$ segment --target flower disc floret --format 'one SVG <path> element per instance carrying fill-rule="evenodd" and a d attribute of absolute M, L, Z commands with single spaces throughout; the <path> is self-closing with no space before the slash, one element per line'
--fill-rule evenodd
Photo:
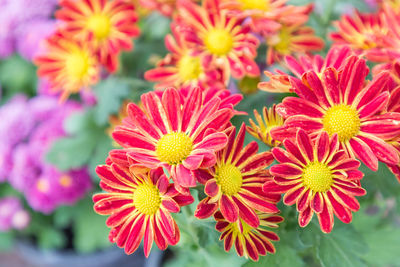
<path fill-rule="evenodd" d="M 144 184 L 140 184 L 136 189 L 134 193 L 133 200 L 135 207 L 142 213 L 148 215 L 154 215 L 160 208 L 161 203 L 161 199 L 159 191 L 154 185 Z"/>
<path fill-rule="evenodd" d="M 303 179 L 304 186 L 310 188 L 314 192 L 324 192 L 328 191 L 333 183 L 333 179 L 332 172 L 329 167 L 325 164 L 315 161 L 310 163 L 304 168 L 302 177 Z"/>
<path fill-rule="evenodd" d="M 238 168 L 231 164 L 228 164 L 216 167 L 215 176 L 217 183 L 221 186 L 221 190 L 223 194 L 230 196 L 231 196 L 237 193 L 240 189 L 242 185 L 243 179 L 242 174 Z"/>
<path fill-rule="evenodd" d="M 356 109 L 348 105 L 344 104 L 341 104 L 330 107 L 326 112 L 324 116 L 322 121 L 324 129 L 330 136 L 337 132 L 340 142 L 348 141 L 359 133 L 361 122 L 358 113 Z"/>
<path fill-rule="evenodd" d="M 109 17 L 103 14 L 98 14 L 90 17 L 87 22 L 87 26 L 88 30 L 92 31 L 97 39 L 101 40 L 106 38 L 109 36 L 112 27 L 111 22 Z"/>
<path fill-rule="evenodd" d="M 230 32 L 224 29 L 222 29 L 214 28 L 207 33 L 205 39 L 205 44 L 207 48 L 211 53 L 216 55 L 219 56 L 226 55 L 232 50 L 234 41 L 232 36 Z"/>
<path fill-rule="evenodd" d="M 198 79 L 201 74 L 202 72 L 203 74 L 203 69 L 201 65 L 201 62 L 199 57 L 193 57 L 189 55 L 184 55 L 179 61 L 177 65 L 178 69 L 178 73 L 181 79 L 185 82 Z"/>
<path fill-rule="evenodd" d="M 89 54 L 82 50 L 77 50 L 72 53 L 66 57 L 65 66 L 68 77 L 69 76 L 73 79 L 79 80 L 87 76 L 90 69 L 89 56 L 90 58 Z"/>
<path fill-rule="evenodd" d="M 265 11 L 268 11 L 269 9 L 269 1 L 267 0 L 240 0 L 238 1 L 242 4 L 242 8 L 243 10 L 254 9 Z"/>
<path fill-rule="evenodd" d="M 157 156 L 161 162 L 166 162 L 171 165 L 175 165 L 180 164 L 189 156 L 193 149 L 193 142 L 189 136 L 184 133 L 180 132 L 174 132 L 164 135 L 158 142 L 156 148 L 156 152 Z"/>

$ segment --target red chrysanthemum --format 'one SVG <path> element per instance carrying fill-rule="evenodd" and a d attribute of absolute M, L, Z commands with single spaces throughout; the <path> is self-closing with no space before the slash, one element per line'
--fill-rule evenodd
<path fill-rule="evenodd" d="M 360 162 L 352 158 L 348 158 L 345 152 L 341 150 L 337 134 L 334 134 L 331 139 L 326 132 L 321 132 L 312 143 L 310 137 L 301 128 L 297 132 L 295 143 L 288 139 L 283 142 L 286 149 L 286 151 L 281 148 L 274 148 L 272 152 L 275 158 L 280 164 L 275 165 L 270 168 L 271 175 L 274 175 L 274 182 L 267 182 L 264 186 L 264 191 L 268 193 L 275 193 L 280 192 L 285 193 L 283 200 L 286 205 L 292 205 L 296 203 L 299 214 L 298 220 L 301 227 L 306 227 L 312 218 L 314 213 L 317 215 L 322 231 L 328 233 L 332 230 L 334 222 L 333 213 L 344 223 L 350 223 L 352 219 L 352 211 L 357 211 L 360 206 L 355 197 L 365 195 L 366 191 L 362 189 L 359 182 L 363 175 L 358 169 Z"/>
<path fill-rule="evenodd" d="M 100 62 L 106 66 L 112 72 L 116 70 L 118 66 L 118 55 L 121 50 L 131 50 L 133 46 L 132 37 L 138 36 L 140 31 L 136 25 L 137 17 L 133 4 L 123 0 L 116 0 L 112 1 L 104 0 L 86 0 L 82 1 L 68 0 L 60 0 L 61 9 L 56 12 L 56 18 L 65 22 L 64 28 L 71 33 L 76 40 L 87 40 L 96 50 L 100 58 Z"/>
<path fill-rule="evenodd" d="M 385 113 L 390 95 L 385 86 L 390 76 L 387 72 L 381 73 L 367 84 L 365 80 L 369 70 L 364 59 L 351 55 L 347 60 L 342 70 L 338 71 L 332 67 L 326 69 L 320 77 L 313 71 L 305 73 L 302 80 L 290 79 L 291 83 L 299 97 L 286 97 L 276 110 L 286 119 L 284 126 L 273 129 L 270 134 L 276 139 L 282 140 L 288 137 L 294 137 L 297 128 L 302 128 L 313 137 L 324 131 L 331 135 L 337 133 L 341 147 L 351 157 L 359 159 L 371 169 L 375 171 L 378 169 L 378 160 L 388 164 L 399 164 L 399 156 L 394 148 L 384 141 L 396 138 L 400 133 L 400 113 L 391 112 Z"/>
<path fill-rule="evenodd" d="M 269 152 L 265 152 L 257 154 L 258 146 L 255 140 L 243 148 L 245 133 L 245 126 L 243 123 L 235 140 L 236 131 L 234 127 L 228 129 L 228 143 L 225 148 L 217 153 L 217 158 L 215 166 L 208 168 L 206 176 L 211 177 L 205 181 L 205 186 L 204 190 L 207 195 L 198 205 L 194 216 L 202 219 L 210 217 L 219 209 L 226 220 L 230 222 L 235 222 L 240 218 L 249 225 L 256 228 L 260 223 L 255 210 L 268 213 L 279 212 L 275 204 L 280 198 L 276 195 L 269 196 L 262 192 L 262 186 L 266 181 L 271 180 L 271 177 L 266 169 L 273 161 L 273 155 Z"/>
<path fill-rule="evenodd" d="M 326 68 L 331 67 L 340 70 L 348 56 L 351 56 L 351 49 L 347 46 L 334 46 L 328 52 L 325 59 L 319 55 L 309 56 L 311 55 L 302 55 L 297 58 L 290 56 L 286 56 L 284 59 L 286 67 L 293 73 L 296 78 L 301 79 L 303 74 L 312 70 L 319 75 L 320 75 L 324 72 Z M 291 92 L 295 89 L 291 85 L 289 79 L 289 75 L 279 70 L 275 70 L 277 74 L 267 71 L 263 72 L 270 80 L 266 82 L 261 82 L 258 86 L 260 90 L 271 92 Z"/>
<path fill-rule="evenodd" d="M 229 79 L 230 75 L 236 78 L 241 78 L 246 75 L 254 77 L 259 75 L 259 68 L 254 60 L 257 54 L 257 49 L 259 42 L 257 38 L 251 34 L 249 26 L 243 25 L 243 19 L 227 16 L 227 10 L 223 10 L 219 8 L 220 0 L 205 0 L 201 6 L 195 4 L 187 0 L 179 0 L 178 5 L 179 15 L 178 20 L 185 32 L 185 38 L 193 47 L 194 51 L 202 57 L 202 63 L 204 66 L 213 65 L 224 70 L 226 79 Z"/>
<path fill-rule="evenodd" d="M 219 108 L 221 100 L 217 97 L 204 104 L 204 96 L 199 88 L 192 89 L 186 99 L 177 90 L 169 88 L 159 97 L 154 91 L 142 95 L 141 100 L 143 105 L 142 109 L 132 103 L 128 105 L 129 123 L 116 128 L 113 134 L 114 139 L 123 147 L 128 149 L 128 155 L 145 166 L 152 169 L 159 167 L 167 168 L 179 191 L 184 187 L 192 187 L 196 185 L 196 180 L 193 171 L 199 168 L 207 168 L 213 166 L 216 161 L 215 152 L 225 147 L 227 140 L 226 133 L 220 132 L 226 128 L 233 113 L 231 108 Z"/>
<path fill-rule="evenodd" d="M 175 213 L 180 211 L 180 207 L 192 203 L 194 199 L 190 196 L 182 196 L 168 180 L 164 173 L 162 168 L 149 171 L 146 173 L 135 173 L 127 166 L 112 163 L 109 165 L 98 166 L 96 171 L 101 180 L 100 185 L 107 193 L 100 193 L 93 196 L 94 206 L 95 211 L 102 215 L 110 215 L 105 224 L 111 228 L 109 237 L 111 242 L 115 242 L 120 247 L 124 247 L 127 254 L 135 252 L 143 238 L 143 246 L 146 257 L 149 255 L 153 242 L 162 250 L 166 249 L 168 245 L 174 245 L 178 243 L 180 237 L 180 233 L 177 225 L 170 213 Z"/>
<path fill-rule="evenodd" d="M 71 93 L 76 93 L 83 89 L 87 89 L 98 82 L 100 70 L 97 58 L 92 49 L 84 42 L 74 41 L 71 36 L 63 31 L 58 31 L 46 40 L 45 52 L 33 60 L 38 67 L 38 76 L 47 79 L 49 82 L 52 90 L 56 92 L 62 92 L 60 98 L 61 101 L 66 100 Z"/>
<path fill-rule="evenodd" d="M 165 38 L 165 44 L 170 54 L 169 54 L 157 64 L 157 68 L 150 70 L 145 73 L 145 79 L 154 82 L 158 82 L 155 87 L 159 89 L 164 89 L 168 87 L 195 87 L 199 86 L 203 88 L 214 87 L 223 88 L 224 84 L 227 79 L 223 77 L 223 73 L 211 64 L 206 66 L 201 63 L 201 59 L 199 55 L 194 55 L 192 50 L 185 41 L 182 34 L 179 33 L 179 27 L 173 24 L 171 25 L 172 35 L 167 35 Z"/>
<path fill-rule="evenodd" d="M 239 256 L 249 257 L 254 261 L 258 261 L 260 255 L 265 255 L 268 253 L 275 253 L 275 248 L 271 241 L 279 241 L 279 237 L 273 232 L 267 229 L 270 228 L 277 228 L 279 223 L 283 221 L 283 217 L 273 214 L 257 213 L 261 225 L 257 227 L 252 227 L 242 220 L 238 220 L 234 222 L 227 221 L 219 211 L 213 216 L 217 222 L 215 227 L 217 231 L 221 232 L 220 240 L 224 240 L 224 249 L 228 252 L 234 243 L 236 251 Z"/>
<path fill-rule="evenodd" d="M 305 26 L 301 23 L 296 23 L 298 24 L 282 25 L 281 27 L 276 33 L 271 35 L 266 38 L 266 43 L 268 44 L 268 48 L 266 61 L 268 65 L 272 64 L 276 61 L 280 61 L 282 57 L 296 53 L 305 53 L 313 51 L 317 51 L 321 50 L 324 46 L 324 42 L 321 38 L 316 36 L 313 29 L 311 27 Z"/>
<path fill-rule="evenodd" d="M 356 12 L 353 16 L 347 15 L 342 16 L 342 18 L 334 23 L 338 30 L 338 31 L 330 34 L 331 39 L 337 44 L 349 45 L 352 49 L 360 54 L 364 55 L 370 60 L 380 62 L 388 61 L 389 58 L 386 49 L 393 46 L 393 42 L 389 35 L 389 27 L 384 23 L 380 14 L 362 14 L 356 11 Z"/>

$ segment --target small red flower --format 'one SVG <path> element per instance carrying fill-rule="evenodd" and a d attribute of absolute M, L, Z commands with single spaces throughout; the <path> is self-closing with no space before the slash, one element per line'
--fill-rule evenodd
<path fill-rule="evenodd" d="M 254 261 L 258 261 L 260 255 L 265 255 L 268 253 L 275 253 L 275 248 L 271 241 L 279 241 L 279 237 L 273 232 L 267 229 L 270 228 L 278 228 L 277 224 L 282 222 L 283 218 L 274 214 L 257 213 L 261 225 L 257 227 L 252 227 L 242 220 L 240 219 L 234 222 L 227 221 L 221 213 L 218 212 L 213 215 L 217 222 L 215 227 L 217 231 L 221 232 L 220 240 L 224 240 L 224 248 L 227 253 L 234 243 L 236 251 L 239 256 L 252 259 Z"/>
<path fill-rule="evenodd" d="M 227 11 L 219 8 L 221 0 L 205 0 L 201 6 L 195 4 L 187 0 L 178 0 L 178 6 L 179 14 L 178 21 L 182 27 L 182 31 L 185 31 L 185 38 L 191 45 L 196 53 L 201 56 L 203 66 L 213 65 L 223 70 L 227 80 L 231 75 L 235 78 L 242 78 L 246 75 L 253 77 L 259 76 L 259 69 L 255 61 L 259 42 L 257 38 L 251 34 L 249 26 L 243 25 L 243 19 L 235 17 L 228 16 Z"/>
<path fill-rule="evenodd" d="M 56 18 L 64 22 L 64 28 L 72 34 L 73 38 L 77 40 L 90 42 L 98 54 L 102 64 L 106 65 L 109 71 L 115 71 L 118 66 L 118 55 L 121 50 L 131 50 L 133 47 L 132 38 L 138 36 L 140 32 L 139 28 L 136 26 L 137 16 L 134 10 L 133 4 L 129 3 L 125 0 L 116 0 L 112 1 L 102 0 L 88 0 L 84 1 L 66 0 L 60 0 L 60 8 L 56 13 Z"/>
<path fill-rule="evenodd" d="M 338 71 L 333 67 L 327 68 L 320 77 L 313 71 L 305 73 L 302 80 L 290 79 L 291 83 L 299 97 L 287 97 L 277 106 L 277 110 L 286 120 L 284 126 L 275 128 L 270 133 L 276 139 L 281 140 L 294 137 L 298 128 L 304 129 L 313 138 L 325 131 L 331 136 L 337 133 L 341 148 L 351 157 L 359 159 L 372 170 L 376 171 L 378 167 L 378 160 L 388 164 L 399 164 L 399 156 L 393 146 L 384 142 L 397 137 L 400 133 L 400 113 L 391 112 L 385 113 L 390 96 L 389 92 L 385 90 L 389 75 L 386 71 L 381 73 L 370 82 L 366 84 L 366 77 L 369 70 L 364 59 L 351 55 L 347 60 L 342 70 Z"/>
<path fill-rule="evenodd" d="M 354 159 L 347 157 L 345 152 L 339 148 L 338 134 L 334 134 L 331 139 L 326 132 L 321 132 L 312 143 L 310 137 L 300 128 L 297 132 L 295 143 L 288 139 L 283 142 L 286 151 L 281 148 L 274 148 L 272 152 L 275 158 L 280 164 L 275 165 L 270 168 L 271 175 L 274 175 L 274 182 L 267 182 L 264 186 L 264 191 L 268 193 L 275 193 L 280 192 L 285 193 L 283 200 L 286 205 L 291 205 L 296 204 L 299 215 L 298 219 L 300 227 L 305 227 L 310 221 L 316 212 L 322 232 L 328 233 L 332 230 L 334 222 L 333 213 L 344 223 L 350 223 L 352 219 L 352 211 L 357 211 L 360 206 L 354 196 L 361 196 L 366 194 L 365 190 L 360 187 L 360 180 L 363 176 L 362 172 L 358 170 L 360 162 Z"/>
<path fill-rule="evenodd" d="M 63 31 L 60 30 L 56 32 L 46 40 L 45 45 L 46 50 L 36 58 L 33 60 L 38 67 L 38 76 L 48 80 L 52 90 L 55 92 L 62 92 L 60 98 L 61 101 L 65 101 L 70 94 L 78 92 L 83 89 L 88 89 L 97 83 L 100 77 L 100 66 L 96 56 L 92 48 L 85 42 L 74 41 L 71 35 Z"/>
<path fill-rule="evenodd" d="M 333 46 L 327 54 L 325 59 L 319 55 L 302 55 L 297 57 L 289 56 L 285 56 L 284 61 L 287 68 L 293 73 L 295 77 L 301 80 L 303 74 L 311 70 L 320 75 L 329 67 L 332 67 L 340 71 L 347 58 L 352 54 L 351 49 L 347 46 Z M 295 89 L 291 85 L 289 79 L 290 75 L 279 70 L 276 70 L 277 75 L 266 70 L 264 73 L 270 80 L 266 82 L 261 82 L 258 86 L 260 90 L 271 92 L 291 92 Z"/>
<path fill-rule="evenodd" d="M 269 152 L 265 152 L 257 154 L 258 148 L 257 143 L 253 141 L 245 147 L 243 146 L 245 135 L 245 126 L 243 123 L 235 140 L 236 131 L 234 127 L 228 129 L 228 143 L 225 148 L 217 153 L 216 165 L 207 170 L 206 177 L 210 177 L 205 182 L 205 192 L 208 196 L 199 203 L 194 216 L 202 219 L 210 217 L 219 209 L 226 220 L 233 223 L 240 218 L 249 225 L 253 227 L 259 227 L 259 220 L 255 210 L 268 213 L 273 213 L 279 211 L 274 203 L 280 200 L 278 195 L 267 195 L 262 192 L 262 186 L 266 181 L 271 180 L 269 173 L 265 168 L 271 164 L 273 160 L 273 155 Z M 204 174 L 199 173 L 198 176 L 204 176 Z"/>
<path fill-rule="evenodd" d="M 192 171 L 213 166 L 216 161 L 215 152 L 225 147 L 227 140 L 226 134 L 222 132 L 226 127 L 233 114 L 232 107 L 220 108 L 221 101 L 217 96 L 205 104 L 204 95 L 199 88 L 191 89 L 187 99 L 177 90 L 170 88 L 161 93 L 161 98 L 155 91 L 144 94 L 141 98 L 143 109 L 132 103 L 128 105 L 129 123 L 125 123 L 114 131 L 113 138 L 123 147 L 128 150 L 128 155 L 142 165 L 151 169 L 162 167 L 166 168 L 169 172 L 178 189 L 196 186 L 196 179 Z"/>
<path fill-rule="evenodd" d="M 223 76 L 223 73 L 211 64 L 207 66 L 202 64 L 200 55 L 195 55 L 192 49 L 188 45 L 179 32 L 179 27 L 173 24 L 171 27 L 172 31 L 172 35 L 167 35 L 165 38 L 165 45 L 170 53 L 157 64 L 157 68 L 150 70 L 145 73 L 145 79 L 154 82 L 158 82 L 155 87 L 158 89 L 164 89 L 170 87 L 195 87 L 199 86 L 203 88 L 214 87 L 223 88 L 226 80 Z"/>
<path fill-rule="evenodd" d="M 135 173 L 127 166 L 112 163 L 109 165 L 98 166 L 96 171 L 101 180 L 100 185 L 107 193 L 100 193 L 93 196 L 94 205 L 94 209 L 98 214 L 105 215 L 110 215 L 105 224 L 111 228 L 109 238 L 111 242 L 115 243 L 120 247 L 124 247 L 127 254 L 135 253 L 143 238 L 143 245 L 145 256 L 148 257 L 154 240 L 160 250 L 165 250 L 168 245 L 173 245 L 177 244 L 180 238 L 180 233 L 178 227 L 171 214 L 179 212 L 181 207 L 192 203 L 194 199 L 190 196 L 182 196 L 169 181 L 161 168 L 143 173 Z"/>

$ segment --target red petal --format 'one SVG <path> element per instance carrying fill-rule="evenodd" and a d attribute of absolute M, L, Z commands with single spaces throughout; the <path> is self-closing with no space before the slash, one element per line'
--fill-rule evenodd
<path fill-rule="evenodd" d="M 234 222 L 238 219 L 239 215 L 239 210 L 237 206 L 233 201 L 233 200 L 225 195 L 222 195 L 219 201 L 219 207 L 221 212 L 226 220 L 230 222 Z"/>
<path fill-rule="evenodd" d="M 219 191 L 219 186 L 217 184 L 215 179 L 210 179 L 212 180 L 208 180 L 205 186 L 204 190 L 207 195 L 211 197 L 213 197 L 217 195 Z"/>

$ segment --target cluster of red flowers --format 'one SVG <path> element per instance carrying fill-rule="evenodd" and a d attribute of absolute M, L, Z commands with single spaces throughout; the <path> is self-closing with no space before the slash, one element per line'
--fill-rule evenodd
<path fill-rule="evenodd" d="M 172 1 L 149 1 L 152 7 L 173 18 L 171 25 L 172 34 L 166 36 L 165 43 L 169 53 L 155 69 L 147 71 L 144 78 L 157 82 L 156 88 L 164 90 L 150 92 L 142 95 L 140 105 L 132 103 L 127 105 L 127 115 L 112 133 L 113 138 L 122 148 L 110 152 L 105 165 L 98 166 L 97 173 L 101 179 L 100 186 L 106 192 L 94 195 L 95 211 L 103 215 L 110 215 L 106 223 L 111 229 L 109 238 L 128 253 L 133 253 L 143 240 L 144 253 L 147 257 L 154 241 L 160 249 L 177 244 L 180 236 L 179 228 L 171 214 L 179 212 L 182 206 L 191 204 L 194 200 L 191 194 L 196 186 L 203 185 L 205 198 L 200 200 L 194 215 L 201 220 L 213 216 L 227 252 L 234 245 L 238 254 L 258 261 L 259 255 L 275 252 L 272 242 L 280 239 L 268 228 L 274 228 L 283 220 L 276 205 L 284 193 L 283 202 L 287 205 L 297 204 L 299 226 L 305 227 L 316 213 L 322 231 L 329 234 L 334 224 L 334 215 L 343 222 L 351 223 L 352 215 L 360 206 L 355 197 L 367 193 L 360 185 L 364 175 L 359 169 L 360 161 L 373 171 L 377 170 L 379 161 L 388 165 L 399 178 L 400 171 L 400 88 L 399 84 L 400 12 L 393 11 L 384 4 L 377 15 L 356 14 L 354 18 L 346 16 L 337 24 L 341 31 L 331 36 L 338 43 L 330 49 L 325 59 L 318 55 L 313 56 L 304 53 L 322 48 L 324 42 L 315 36 L 312 29 L 305 25 L 312 6 L 298 7 L 287 5 L 285 0 L 204 0 L 201 4 L 187 0 Z M 263 109 L 263 118 L 255 111 L 256 122 L 250 120 L 251 127 L 241 126 L 238 133 L 230 121 L 233 116 L 241 113 L 234 109 L 243 96 L 231 94 L 225 87 L 230 78 L 259 77 L 259 68 L 255 60 L 260 39 L 268 45 L 267 64 L 280 60 L 293 74 L 265 72 L 271 80 L 259 84 L 259 89 L 276 92 L 294 92 L 297 96 L 286 97 L 279 105 Z M 70 14 L 78 9 L 68 7 L 79 2 L 99 2 L 103 7 L 116 1 L 66 1 L 57 16 L 65 20 L 76 37 L 88 30 L 76 21 L 82 17 Z M 252 135 L 274 149 L 258 153 L 258 144 L 254 141 L 244 145 L 246 130 Z M 369 70 L 363 55 L 385 62 L 374 69 L 372 81 L 366 80 Z M 97 40 L 98 58 L 102 63 L 109 62 L 110 49 L 98 48 L 104 43 Z M 70 73 L 83 78 L 80 68 L 76 68 L 75 57 L 70 57 Z M 83 38 L 106 36 L 104 26 L 101 30 L 83 34 Z M 95 23 L 104 23 L 103 18 L 95 17 Z M 354 32 L 359 33 L 360 39 L 350 37 Z M 268 168 L 275 159 L 279 163 Z M 51 60 L 42 58 L 43 63 Z"/>
<path fill-rule="evenodd" d="M 130 50 L 134 47 L 131 38 L 139 36 L 140 30 L 135 24 L 138 18 L 134 10 L 134 5 L 124 0 L 109 1 L 105 0 L 60 0 L 60 8 L 56 13 L 56 18 L 60 23 L 56 31 L 46 40 L 44 53 L 36 58 L 35 62 L 38 66 L 38 75 L 47 79 L 53 91 L 61 93 L 61 101 L 65 100 L 71 94 L 90 87 L 99 81 L 103 65 L 108 72 L 115 72 L 118 67 L 118 57 L 121 50 Z"/>

